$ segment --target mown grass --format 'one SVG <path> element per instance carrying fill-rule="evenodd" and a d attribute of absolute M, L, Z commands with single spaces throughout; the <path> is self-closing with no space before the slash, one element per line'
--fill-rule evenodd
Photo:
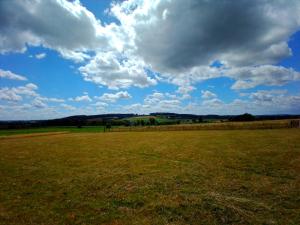
<path fill-rule="evenodd" d="M 0 138 L 0 224 L 158 224 L 300 224 L 300 129 L 274 129 L 272 130 L 229 130 L 154 132 L 73 133 L 44 136 L 13 136 Z"/>
<path fill-rule="evenodd" d="M 17 129 L 5 129 L 1 130 L 0 128 L 0 136 L 5 136 L 21 134 L 43 133 L 52 132 L 102 132 L 104 131 L 104 127 L 102 126 L 84 126 L 80 128 L 73 126 L 62 126 L 60 127 L 45 127 L 37 128 Z"/>

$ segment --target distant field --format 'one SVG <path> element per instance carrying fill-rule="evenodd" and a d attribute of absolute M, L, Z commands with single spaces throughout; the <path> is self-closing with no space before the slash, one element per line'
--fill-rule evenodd
<path fill-rule="evenodd" d="M 171 125 L 149 126 L 143 126 L 121 127 L 117 127 L 110 130 L 112 131 L 123 131 L 121 132 L 128 131 L 169 131 L 192 130 L 223 130 L 246 129 L 270 129 L 289 128 L 290 126 L 290 120 L 270 120 L 266 121 L 262 121 L 244 122 L 221 122 L 207 123 L 187 124 Z"/>
<path fill-rule="evenodd" d="M 228 130 L 140 132 L 78 133 L 55 134 L 47 132 L 41 136 L 32 135 L 0 137 L 0 224 L 126 224 L 130 225 L 153 224 L 266 224 L 300 224 L 300 129 L 266 129 L 264 130 Z"/>
<path fill-rule="evenodd" d="M 132 126 L 128 127 L 122 126 L 115 126 L 110 129 L 106 129 L 106 131 L 165 131 L 196 130 L 213 130 L 250 129 L 268 129 L 289 128 L 290 124 L 290 120 L 271 120 L 267 121 L 241 122 L 216 122 L 206 123 L 190 124 L 168 125 L 151 126 L 147 125 L 143 126 Z M 52 132 L 70 132 L 74 133 L 99 132 L 104 132 L 104 126 L 84 126 L 80 128 L 73 126 L 62 126 L 60 127 L 45 127 L 39 128 L 17 129 L 0 129 L 0 136 L 7 136 L 21 134 L 41 133 Z M 133 117 L 132 120 L 140 117 Z M 145 116 L 144 119 L 149 118 Z"/>
<path fill-rule="evenodd" d="M 22 134 L 40 133 L 53 132 L 103 132 L 104 128 L 105 127 L 97 126 L 87 126 L 80 128 L 69 126 L 71 127 L 66 126 L 64 127 L 48 127 L 38 128 L 18 129 L 9 129 L 1 130 L 0 128 L 0 136 L 4 136 Z"/>
<path fill-rule="evenodd" d="M 139 121 L 142 120 L 145 122 L 149 122 L 150 117 L 151 118 L 155 118 L 155 119 L 158 123 L 167 122 L 174 122 L 174 119 L 169 119 L 163 116 L 136 116 L 138 117 L 133 117 L 125 118 L 122 120 L 127 120 L 133 122 Z M 182 118 L 181 121 L 183 121 Z"/>

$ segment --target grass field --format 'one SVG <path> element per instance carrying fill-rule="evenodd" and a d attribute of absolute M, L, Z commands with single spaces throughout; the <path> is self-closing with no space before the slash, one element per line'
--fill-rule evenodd
<path fill-rule="evenodd" d="M 43 133 L 52 132 L 78 132 L 82 133 L 89 132 L 102 132 L 104 131 L 104 127 L 102 126 L 85 126 L 81 128 L 78 128 L 74 126 L 62 126 L 60 127 L 46 127 L 38 128 L 18 129 L 0 129 L 0 136 L 7 136 L 21 134 Z"/>
<path fill-rule="evenodd" d="M 273 224 L 300 224 L 300 129 L 274 129 L 270 130 L 235 130 L 135 132 L 82 133 L 50 134 L 0 137 L 0 224 L 138 224 Z"/>
<path fill-rule="evenodd" d="M 123 131 L 121 132 L 128 131 L 169 131 L 192 130 L 232 130 L 237 129 L 235 130 L 252 129 L 276 129 L 289 128 L 291 120 L 269 120 L 265 121 L 261 121 L 243 122 L 219 122 L 205 123 L 189 124 L 169 125 L 151 126 L 147 126 L 115 127 L 110 130 L 112 131 Z"/>
<path fill-rule="evenodd" d="M 158 123 L 169 122 L 174 122 L 174 119 L 169 119 L 163 116 L 136 116 L 138 117 L 133 117 L 125 118 L 122 120 L 127 120 L 133 122 L 139 121 L 142 120 L 146 123 L 147 121 L 148 123 L 150 118 L 154 118 Z"/>

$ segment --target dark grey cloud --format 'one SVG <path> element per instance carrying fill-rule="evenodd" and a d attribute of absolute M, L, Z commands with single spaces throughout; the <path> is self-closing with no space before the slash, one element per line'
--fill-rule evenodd
<path fill-rule="evenodd" d="M 290 55 L 291 52 L 287 44 L 288 39 L 293 33 L 299 29 L 300 21 L 299 13 L 300 1 L 296 0 L 285 1 L 279 0 L 221 0 L 217 1 L 207 0 L 173 0 L 169 1 L 153 1 L 152 6 L 147 6 L 148 1 L 142 1 L 141 7 L 130 13 L 135 22 L 129 24 L 136 32 L 135 41 L 138 54 L 158 71 L 178 72 L 200 65 L 207 65 L 216 60 L 220 60 L 227 61 L 228 64 L 237 66 L 269 64 L 276 63 L 281 59 Z M 130 4 L 125 3 L 122 10 L 128 14 L 130 10 Z M 137 1 L 128 1 L 137 5 Z M 120 19 L 124 19 L 122 16 L 118 15 Z"/>

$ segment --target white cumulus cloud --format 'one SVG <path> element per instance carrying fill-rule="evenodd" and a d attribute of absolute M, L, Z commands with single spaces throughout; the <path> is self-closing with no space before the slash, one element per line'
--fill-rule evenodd
<path fill-rule="evenodd" d="M 33 46 L 42 46 L 56 50 L 67 58 L 74 59 L 78 61 L 84 60 L 85 56 L 83 52 L 96 49 L 100 47 L 104 47 L 107 43 L 103 33 L 103 28 L 100 21 L 96 19 L 94 15 L 77 1 L 53 0 L 46 1 L 34 0 L 24 0 L 22 1 L 14 0 L 8 1 L 0 1 L 0 13 L 1 17 L 0 30 L 0 52 L 4 53 L 9 52 L 22 52 L 26 51 L 26 45 Z"/>
<path fill-rule="evenodd" d="M 39 53 L 41 54 L 37 54 L 34 56 L 38 59 L 42 59 L 46 57 L 48 55 L 45 53 Z"/>
<path fill-rule="evenodd" d="M 16 74 L 8 70 L 4 70 L 0 69 L 0 78 L 4 78 L 14 80 L 18 80 L 23 81 L 27 80 L 27 78 L 21 75 Z"/>
<path fill-rule="evenodd" d="M 228 76 L 232 77 L 237 81 L 233 84 L 232 89 L 246 89 L 255 87 L 259 85 L 280 86 L 284 85 L 291 81 L 300 80 L 300 73 L 291 68 L 286 68 L 281 66 L 265 65 L 260 66 L 252 67 L 233 68 L 226 71 L 225 69 L 224 73 Z"/>
<path fill-rule="evenodd" d="M 120 99 L 128 99 L 132 97 L 127 91 L 119 91 L 121 92 L 111 93 L 105 93 L 101 96 L 97 97 L 97 96 L 95 97 L 96 99 L 108 102 L 115 102 L 119 100 Z"/>
<path fill-rule="evenodd" d="M 88 94 L 83 94 L 85 95 L 74 97 L 76 98 L 70 98 L 69 100 L 77 102 L 92 102 L 92 100 L 89 96 Z"/>
<path fill-rule="evenodd" d="M 105 85 L 112 89 L 127 88 L 131 86 L 144 87 L 156 84 L 156 80 L 152 78 L 147 75 L 144 67 L 144 63 L 141 61 L 130 59 L 121 59 L 121 55 L 117 55 L 113 52 L 107 52 L 103 53 L 101 52 L 96 55 L 89 63 L 84 66 L 80 67 L 79 69 L 83 76 L 86 81 L 90 81 L 100 85 Z"/>
<path fill-rule="evenodd" d="M 208 90 L 202 90 L 201 93 L 202 95 L 200 96 L 204 99 L 216 98 L 218 96 L 216 94 Z"/>

